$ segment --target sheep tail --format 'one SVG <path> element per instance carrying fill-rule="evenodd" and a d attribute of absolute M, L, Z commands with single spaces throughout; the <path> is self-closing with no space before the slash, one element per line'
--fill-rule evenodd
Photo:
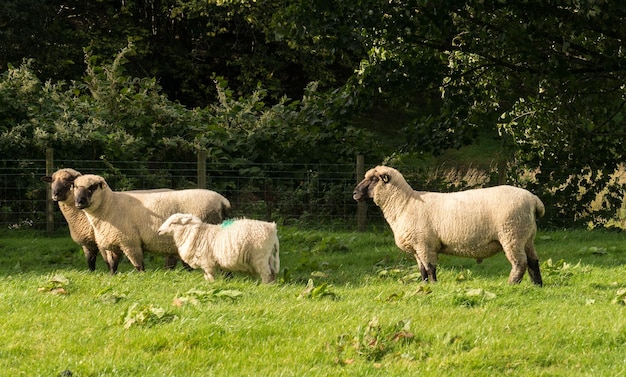
<path fill-rule="evenodd" d="M 542 217 L 545 213 L 545 207 L 541 200 L 536 196 L 535 197 L 535 212 L 536 218 L 538 218 Z"/>

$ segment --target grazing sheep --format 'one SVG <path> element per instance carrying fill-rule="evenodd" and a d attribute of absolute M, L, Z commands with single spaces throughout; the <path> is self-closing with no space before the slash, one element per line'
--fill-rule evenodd
<path fill-rule="evenodd" d="M 541 286 L 542 282 L 538 259 L 534 246 L 534 238 L 536 234 L 536 219 L 545 213 L 544 205 L 538 197 L 523 189 L 510 186 L 499 186 L 453 193 L 415 192 L 398 171 L 389 167 L 379 166 L 368 171 L 362 181 L 355 187 L 353 198 L 358 201 L 370 198 L 380 207 L 394 234 L 395 242 L 398 247 L 416 258 L 424 281 L 436 281 L 436 265 L 439 253 L 468 257 L 480 260 L 494 255 L 503 250 L 512 267 L 508 280 L 510 284 L 520 283 L 527 268 L 532 283 Z"/>
<path fill-rule="evenodd" d="M 263 283 L 270 283 L 275 281 L 280 266 L 279 255 L 279 243 L 276 224 L 262 221 L 247 219 L 228 220 L 220 225 L 205 224 L 198 218 L 190 214 L 179 214 L 171 215 L 161 226 L 157 232 L 161 235 L 172 235 L 177 246 L 181 259 L 194 268 L 203 268 L 207 281 L 214 281 L 214 272 L 216 268 L 234 272 L 243 272 L 261 277 Z"/>
<path fill-rule="evenodd" d="M 213 191 L 200 189 L 194 189 L 158 192 L 113 192 L 102 176 L 94 175 L 83 175 L 74 180 L 75 207 L 83 210 L 94 230 L 95 238 L 99 248 L 106 250 L 111 273 L 115 273 L 122 254 L 126 256 L 138 271 L 144 271 L 143 255 L 144 251 L 171 256 L 178 256 L 176 246 L 171 238 L 157 235 L 158 228 L 170 215 L 184 211 L 192 213 L 207 222 L 219 223 L 226 217 L 230 207 L 229 201 L 221 195 Z"/>

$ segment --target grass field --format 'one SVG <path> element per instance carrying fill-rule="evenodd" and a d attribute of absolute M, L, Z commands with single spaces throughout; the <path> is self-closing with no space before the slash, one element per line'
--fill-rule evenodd
<path fill-rule="evenodd" d="M 87 272 L 83 255 L 67 235 L 48 237 L 39 233 L 6 231 L 0 234 L 0 309 L 3 317 L 0 332 L 0 376 L 414 376 L 422 373 L 438 376 L 626 376 L 626 235 L 616 232 L 578 230 L 541 232 L 536 242 L 546 286 L 535 288 L 526 276 L 518 287 L 506 284 L 510 266 L 502 254 L 477 264 L 475 260 L 441 256 L 437 284 L 421 284 L 415 264 L 394 246 L 392 234 L 385 226 L 362 233 L 280 227 L 282 273 L 278 284 L 264 286 L 247 276 L 220 277 L 212 285 L 204 281 L 201 271 L 163 270 L 160 257 L 148 258 L 146 273 L 133 272 L 126 260 L 117 276 L 109 276 L 101 259 L 95 273 Z"/>

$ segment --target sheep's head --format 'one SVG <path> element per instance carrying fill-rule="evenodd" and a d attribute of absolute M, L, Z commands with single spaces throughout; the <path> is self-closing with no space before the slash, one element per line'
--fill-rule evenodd
<path fill-rule="evenodd" d="M 172 215 L 161 225 L 157 231 L 157 234 L 164 235 L 173 233 L 177 226 L 183 226 L 191 224 L 201 224 L 202 220 L 196 216 L 191 214 L 185 214 L 177 213 Z"/>
<path fill-rule="evenodd" d="M 103 189 L 109 187 L 103 177 L 95 175 L 85 175 L 79 177 L 74 180 L 74 188 L 75 206 L 80 209 L 85 209 L 89 208 L 93 210 L 100 204 L 98 199 Z"/>
<path fill-rule="evenodd" d="M 81 175 L 81 173 L 71 168 L 65 168 L 57 171 L 50 176 L 41 177 L 41 181 L 46 182 L 51 184 L 51 192 L 52 200 L 62 202 L 70 198 L 74 180 Z"/>
<path fill-rule="evenodd" d="M 395 169 L 383 166 L 379 166 L 366 172 L 364 179 L 355 187 L 353 194 L 353 199 L 357 201 L 363 201 L 367 199 L 374 199 L 376 191 L 379 186 L 389 184 L 393 176 L 395 176 L 394 172 L 397 173 Z"/>

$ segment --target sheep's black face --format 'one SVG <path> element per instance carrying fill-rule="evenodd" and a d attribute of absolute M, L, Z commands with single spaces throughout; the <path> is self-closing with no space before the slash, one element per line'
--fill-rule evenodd
<path fill-rule="evenodd" d="M 100 183 L 96 183 L 86 187 L 75 187 L 75 206 L 80 209 L 84 209 L 91 206 L 93 194 L 99 189 L 103 187 Z"/>
<path fill-rule="evenodd" d="M 68 197 L 71 191 L 73 185 L 74 177 L 68 177 L 60 178 L 58 177 L 54 178 L 54 174 L 52 177 L 48 176 L 43 177 L 40 179 L 44 182 L 47 182 L 51 184 L 51 192 L 52 200 L 57 201 L 65 201 Z"/>
<path fill-rule="evenodd" d="M 359 202 L 368 199 L 373 198 L 373 190 L 376 185 L 380 180 L 377 175 L 373 175 L 369 177 L 365 177 L 355 188 L 353 194 L 353 199 Z"/>
<path fill-rule="evenodd" d="M 52 199 L 55 201 L 64 201 L 67 199 L 72 188 L 72 182 L 60 180 L 52 182 L 51 186 L 52 192 Z"/>

